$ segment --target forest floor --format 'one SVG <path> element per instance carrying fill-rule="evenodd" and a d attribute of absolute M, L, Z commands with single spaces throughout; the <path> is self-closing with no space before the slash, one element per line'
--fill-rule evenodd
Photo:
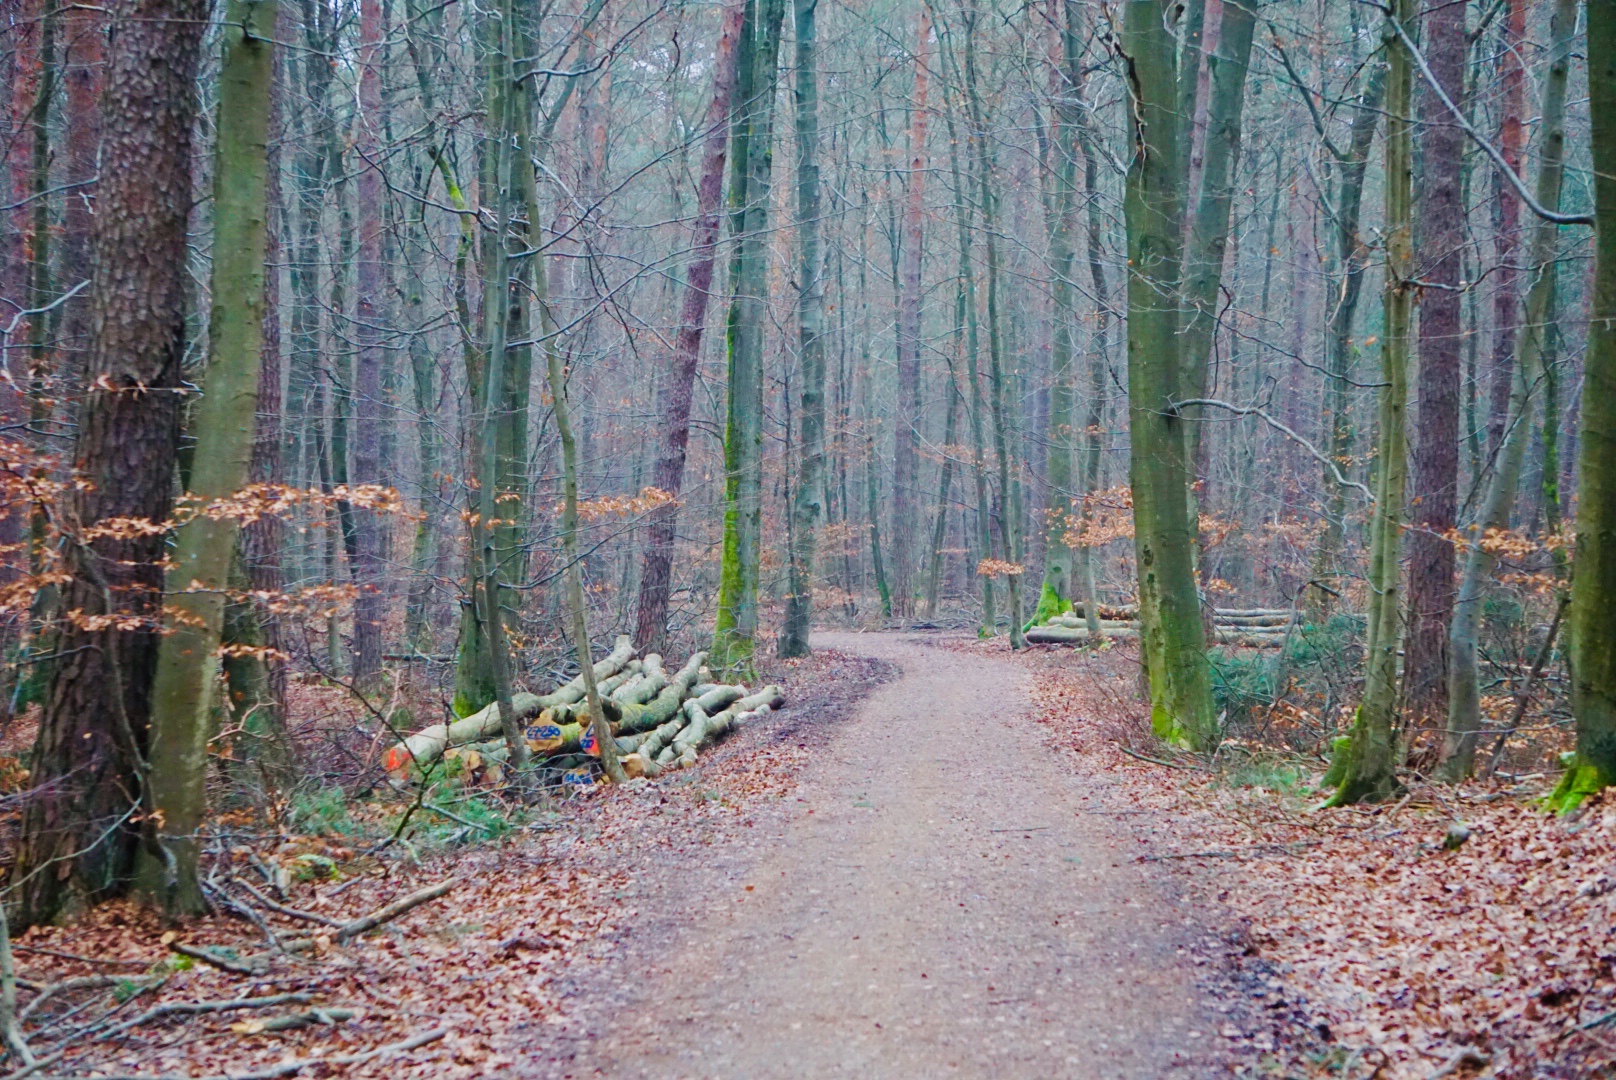
<path fill-rule="evenodd" d="M 464 1077 L 1110 1077 L 1592 1078 L 1616 1076 L 1616 808 L 1605 802 L 1569 824 L 1534 811 L 1517 787 L 1415 790 L 1397 806 L 1324 816 L 1291 765 L 1181 758 L 1162 766 L 1143 731 L 1128 655 L 1043 649 L 1012 657 L 1006 644 L 952 635 L 816 633 L 814 658 L 775 665 L 790 702 L 779 715 L 743 729 L 691 770 L 566 802 L 493 839 L 401 845 L 367 857 L 315 836 L 285 836 L 259 859 L 281 865 L 321 851 L 341 867 L 334 879 L 292 882 L 283 903 L 340 923 L 440 879 L 455 890 L 347 944 L 322 939 L 308 958 L 282 958 L 264 975 L 175 962 L 159 921 L 128 904 L 105 905 L 75 927 L 34 929 L 18 939 L 25 1010 L 41 984 L 60 988 L 27 1026 L 36 1051 L 64 1055 L 37 1075 Z M 180 927 L 180 943 L 261 952 L 261 933 L 222 916 Z M 347 1022 L 277 1031 L 263 1020 L 313 1007 L 351 1009 Z M 212 1013 L 151 1012 L 190 1002 L 262 1002 L 288 993 L 300 1001 Z M 1462 817 L 1472 838 L 1456 853 L 1442 849 L 1443 830 Z M 121 980 L 109 1005 L 106 987 L 62 983 L 113 973 Z M 284 936 L 308 925 L 270 911 L 261 917 Z M 411 1049 L 362 1060 L 373 1049 L 414 1041 Z"/>

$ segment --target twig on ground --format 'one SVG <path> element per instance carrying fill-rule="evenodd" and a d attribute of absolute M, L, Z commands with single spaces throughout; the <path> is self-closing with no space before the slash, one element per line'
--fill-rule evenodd
<path fill-rule="evenodd" d="M 293 918 L 334 927 L 343 925 L 340 920 L 333 919 L 326 916 L 281 904 L 267 897 L 248 882 L 233 876 L 230 881 L 241 886 L 266 908 L 276 913 Z"/>
<path fill-rule="evenodd" d="M 1136 759 L 1168 768 L 1189 771 L 1206 771 L 1197 766 L 1186 765 L 1141 754 L 1130 749 L 1118 743 L 1117 747 L 1125 754 Z"/>
<path fill-rule="evenodd" d="M 277 1080 L 282 1077 L 291 1076 L 313 1066 L 344 1067 L 362 1064 L 395 1053 L 407 1052 L 443 1038 L 448 1034 L 448 1028 L 440 1027 L 398 1042 L 385 1045 L 356 1054 L 305 1058 L 286 1061 L 262 1070 L 247 1072 L 236 1072 L 201 1078 L 201 1080 Z M 180 1078 L 149 1074 L 106 1075 L 102 1080 L 180 1080 Z M 25 1072 L 14 1073 L 3 1080 L 20 1080 L 25 1075 L 33 1075 L 36 1070 L 31 1068 Z M 67 1080 L 67 1077 L 47 1076 L 41 1080 Z"/>
<path fill-rule="evenodd" d="M 1243 849 L 1230 849 L 1138 856 L 1136 862 L 1153 862 L 1199 858 L 1233 858 L 1255 854 L 1294 854 L 1305 848 L 1318 846 L 1323 840 L 1309 840 L 1289 843 L 1269 843 L 1259 844 Z"/>

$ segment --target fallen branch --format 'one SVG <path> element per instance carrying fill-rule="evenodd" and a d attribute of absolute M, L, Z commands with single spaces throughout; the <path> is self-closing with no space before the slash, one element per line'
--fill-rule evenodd
<path fill-rule="evenodd" d="M 454 879 L 448 879 L 411 894 L 370 914 L 345 924 L 335 932 L 334 939 L 341 943 L 395 919 L 416 907 L 441 897 L 453 889 L 458 882 Z"/>
<path fill-rule="evenodd" d="M 167 946 L 172 952 L 201 962 L 221 970 L 246 977 L 259 977 L 266 973 L 267 969 L 264 965 L 239 961 L 217 955 L 203 948 L 188 945 L 178 941 L 170 941 Z"/>

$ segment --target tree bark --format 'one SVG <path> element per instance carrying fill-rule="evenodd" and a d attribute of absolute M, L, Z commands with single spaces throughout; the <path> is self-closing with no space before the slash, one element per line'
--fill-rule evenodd
<path fill-rule="evenodd" d="M 1412 123 L 1412 60 L 1391 20 L 1408 29 L 1414 17 L 1415 0 L 1395 0 L 1382 40 L 1389 53 L 1386 98 L 1387 123 L 1385 196 L 1386 274 L 1383 297 L 1382 385 L 1379 390 L 1379 436 L 1376 465 L 1375 504 L 1370 527 L 1369 607 L 1364 692 L 1348 740 L 1338 748 L 1333 771 L 1343 777 L 1329 803 L 1334 806 L 1386 798 L 1397 790 L 1396 761 L 1397 662 L 1401 636 L 1401 538 L 1407 470 L 1406 414 L 1408 386 L 1408 362 L 1415 283 L 1412 248 L 1413 156 Z"/>
<path fill-rule="evenodd" d="M 794 0 L 797 59 L 796 107 L 798 252 L 799 297 L 798 301 L 800 388 L 800 465 L 793 496 L 789 578 L 786 617 L 777 652 L 783 657 L 805 656 L 809 653 L 818 534 L 825 501 L 824 308 L 821 245 L 821 202 L 818 157 L 818 112 L 816 14 L 818 0 Z"/>
<path fill-rule="evenodd" d="M 1181 177 L 1185 169 L 1172 36 L 1168 29 L 1171 0 L 1128 0 L 1122 38 L 1130 100 L 1134 150 L 1124 189 L 1128 247 L 1130 463 L 1143 646 L 1154 730 L 1163 738 L 1206 749 L 1217 742 L 1194 561 L 1196 526 L 1189 509 L 1190 464 L 1179 401 L 1187 396 L 1180 341 L 1178 297 L 1184 244 Z"/>
<path fill-rule="evenodd" d="M 916 43 L 914 55 L 914 83 L 909 140 L 909 163 L 903 222 L 902 262 L 897 327 L 897 373 L 892 494 L 892 524 L 889 547 L 891 555 L 891 583 L 895 613 L 902 619 L 914 614 L 915 575 L 918 549 L 918 506 L 920 467 L 922 296 L 925 179 L 928 167 L 927 146 L 930 20 L 928 8 L 919 5 L 916 16 Z"/>
<path fill-rule="evenodd" d="M 676 498 L 682 493 L 689 437 L 692 395 L 714 275 L 726 154 L 732 112 L 740 103 L 735 100 L 738 43 L 747 9 L 746 0 L 734 0 L 725 9 L 714 59 L 712 96 L 705 120 L 706 127 L 692 243 L 693 250 L 670 371 L 658 387 L 658 453 L 653 474 L 653 485 Z M 642 650 L 660 647 L 665 636 L 679 511 L 676 501 L 656 507 L 648 517 L 634 643 Z"/>
<path fill-rule="evenodd" d="M 1489 534 L 1507 530 L 1530 438 L 1535 399 L 1541 380 L 1546 340 L 1555 322 L 1558 226 L 1540 219 L 1533 224 L 1528 264 L 1533 270 L 1521 335 L 1510 334 L 1519 352 L 1507 365 L 1514 374 L 1514 385 L 1482 510 L 1467 531 L 1468 551 L 1450 630 L 1448 716 L 1441 769 L 1443 777 L 1453 783 L 1472 774 L 1481 719 L 1478 656 L 1478 640 L 1483 603 L 1498 558 L 1485 544 Z M 1535 197 L 1539 205 L 1558 212 L 1564 175 L 1565 112 L 1571 45 L 1576 23 L 1576 0 L 1555 0 L 1551 25 L 1550 62 L 1540 109 L 1541 149 Z"/>
<path fill-rule="evenodd" d="M 196 450 L 188 496 L 196 514 L 179 528 L 166 600 L 172 613 L 159 649 L 153 688 L 148 805 L 150 834 L 137 864 L 137 884 L 148 900 L 172 916 L 199 914 L 207 909 L 198 875 L 199 833 L 206 817 L 207 744 L 213 725 L 221 632 L 240 523 L 236 515 L 208 513 L 208 508 L 234 497 L 248 480 L 254 442 L 265 311 L 269 115 L 274 61 L 275 0 L 232 0 L 226 11 L 216 130 L 212 296 L 210 355 L 201 400 L 193 416 Z"/>
<path fill-rule="evenodd" d="M 382 0 L 361 0 L 359 24 L 359 104 L 356 193 L 358 204 L 355 329 L 359 344 L 353 380 L 348 482 L 355 485 L 379 485 L 383 480 L 381 456 L 383 395 L 382 374 L 387 361 L 383 335 L 384 266 L 383 262 L 384 198 L 381 79 L 387 51 Z M 356 686 L 367 693 L 378 690 L 382 674 L 383 630 L 389 588 L 386 573 L 388 522 L 376 511 L 359 505 L 353 508 L 352 578 L 358 590 L 354 603 L 351 675 Z"/>
<path fill-rule="evenodd" d="M 184 342 L 186 218 L 192 204 L 190 145 L 196 112 L 195 78 L 207 12 L 200 0 L 125 0 L 116 7 L 102 110 L 102 178 L 93 229 L 95 266 L 87 385 L 74 444 L 74 470 L 83 481 L 68 497 L 66 520 L 85 530 L 113 517 L 164 523 L 170 517 Z M 127 886 L 137 830 L 131 822 L 142 794 L 162 585 L 163 534 L 68 535 L 61 608 L 70 615 L 62 629 L 33 758 L 34 796 L 27 802 L 13 877 L 22 925 L 39 924 Z"/>
<path fill-rule="evenodd" d="M 1352 334 L 1370 250 L 1360 234 L 1364 182 L 1385 88 L 1386 65 L 1377 61 L 1367 74 L 1353 118 L 1346 157 L 1339 164 L 1335 198 L 1335 242 L 1338 271 L 1326 342 L 1326 379 L 1321 424 L 1328 438 L 1328 458 L 1341 470 L 1348 465 L 1355 437 L 1349 407 L 1350 375 L 1357 350 Z M 1326 492 L 1325 523 L 1313 564 L 1313 581 L 1325 588 L 1310 588 L 1307 603 L 1313 621 L 1321 624 L 1329 617 L 1332 596 L 1324 590 L 1338 581 L 1346 526 L 1347 488 L 1336 480 L 1335 469 L 1323 468 Z"/>
<path fill-rule="evenodd" d="M 1461 295 L 1458 290 L 1465 239 L 1465 210 L 1461 197 L 1461 175 L 1465 136 L 1434 90 L 1428 85 L 1420 96 L 1421 156 L 1418 277 L 1422 283 L 1418 325 L 1418 442 L 1413 456 L 1408 601 L 1403 697 L 1414 729 L 1438 727 L 1447 712 L 1447 641 L 1454 600 L 1455 550 L 1446 534 L 1456 526 L 1461 378 Z M 1464 107 L 1466 43 L 1466 0 L 1431 0 L 1422 15 L 1423 49 L 1429 66 L 1450 99 Z"/>
<path fill-rule="evenodd" d="M 757 7 L 745 110 L 738 119 L 746 140 L 736 137 L 735 153 L 745 168 L 745 185 L 731 218 L 737 240 L 733 274 L 735 294 L 727 321 L 728 393 L 725 438 L 724 536 L 719 597 L 712 658 L 717 670 L 744 677 L 751 672 L 758 624 L 762 500 L 763 352 L 768 293 L 767 256 L 774 118 L 779 52 L 785 0 L 751 0 Z"/>
<path fill-rule="evenodd" d="M 1576 560 L 1572 586 L 1571 631 L 1572 707 L 1576 722 L 1576 756 L 1551 798 L 1565 812 L 1602 788 L 1616 783 L 1616 4 L 1597 2 L 1587 5 L 1587 33 L 1594 183 L 1596 252 L 1581 420 Z"/>

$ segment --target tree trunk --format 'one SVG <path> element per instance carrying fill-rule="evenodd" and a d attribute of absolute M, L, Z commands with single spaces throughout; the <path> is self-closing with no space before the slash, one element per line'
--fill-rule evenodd
<path fill-rule="evenodd" d="M 1377 62 L 1369 71 L 1354 114 L 1346 158 L 1340 162 L 1335 197 L 1335 242 L 1339 276 L 1329 317 L 1326 344 L 1326 379 L 1321 424 L 1328 438 L 1327 456 L 1337 469 L 1346 469 L 1352 452 L 1354 433 L 1349 408 L 1350 375 L 1356 350 L 1352 334 L 1370 249 L 1359 233 L 1365 176 L 1385 90 L 1386 64 Z M 1346 526 L 1347 488 L 1336 481 L 1336 469 L 1323 468 L 1326 496 L 1325 523 L 1313 564 L 1313 581 L 1323 588 L 1310 588 L 1307 603 L 1313 622 L 1322 624 L 1330 614 L 1331 587 L 1339 594 L 1338 579 Z"/>
<path fill-rule="evenodd" d="M 1401 634 L 1401 588 L 1400 543 L 1407 470 L 1406 418 L 1409 350 L 1415 285 L 1412 249 L 1412 60 L 1390 20 L 1398 20 L 1406 30 L 1411 27 L 1416 0 L 1396 0 L 1382 41 L 1389 52 L 1386 98 L 1387 114 L 1385 208 L 1387 262 L 1383 298 L 1382 385 L 1379 390 L 1379 439 L 1376 464 L 1376 501 L 1370 527 L 1369 607 L 1364 692 L 1348 741 L 1338 749 L 1333 771 L 1343 777 L 1329 803 L 1335 806 L 1385 798 L 1397 790 L 1396 759 L 1397 665 Z"/>
<path fill-rule="evenodd" d="M 1224 0 L 1217 51 L 1206 59 L 1209 81 L 1204 157 L 1196 208 L 1191 220 L 1184 260 L 1182 352 L 1187 397 L 1198 398 L 1206 395 L 1218 318 L 1218 308 L 1242 138 L 1246 80 L 1256 21 L 1256 0 Z M 1186 413 L 1187 461 L 1193 470 L 1201 460 L 1201 410 L 1196 408 Z"/>
<path fill-rule="evenodd" d="M 922 297 L 925 179 L 928 167 L 926 147 L 930 25 L 929 11 L 922 5 L 917 8 L 913 99 L 910 110 L 909 165 L 903 222 L 902 261 L 897 328 L 897 373 L 892 494 L 891 581 L 895 613 L 902 619 L 914 614 L 915 574 L 918 548 L 918 504 L 920 472 Z"/>
<path fill-rule="evenodd" d="M 217 123 L 214 205 L 215 252 L 211 282 L 210 354 L 201 401 L 193 417 L 196 451 L 188 494 L 197 510 L 233 497 L 248 480 L 254 440 L 265 308 L 269 112 L 274 58 L 275 0 L 232 0 L 226 11 Z M 137 881 L 146 898 L 173 917 L 207 911 L 198 874 L 199 832 L 206 818 L 207 743 L 213 724 L 222 624 L 240 520 L 203 512 L 178 529 L 166 603 L 171 610 L 151 693 L 152 717 L 148 798 L 151 834 L 138 862 Z"/>
<path fill-rule="evenodd" d="M 1161 737 L 1205 749 L 1215 744 L 1218 736 L 1204 654 L 1204 637 L 1194 563 L 1196 526 L 1189 509 L 1190 464 L 1182 414 L 1177 404 L 1185 395 L 1177 300 L 1183 252 L 1182 175 L 1185 169 L 1172 36 L 1168 28 L 1171 0 L 1128 0 L 1121 44 L 1128 64 L 1134 152 L 1126 180 L 1124 205 L 1128 236 L 1130 466 L 1135 522 L 1135 546 L 1142 620 L 1142 646 L 1151 702 L 1153 728 Z"/>
<path fill-rule="evenodd" d="M 1418 277 L 1422 283 L 1418 329 L 1418 440 L 1413 459 L 1409 564 L 1408 624 L 1405 643 L 1404 700 L 1414 730 L 1438 727 L 1447 712 L 1447 641 L 1454 600 L 1455 550 L 1446 534 L 1456 526 L 1461 375 L 1461 295 L 1458 290 L 1465 238 L 1465 208 L 1461 199 L 1461 174 L 1465 137 L 1433 88 L 1427 86 L 1420 97 L 1421 153 Z M 1422 17 L 1423 48 L 1429 67 L 1451 99 L 1464 107 L 1466 66 L 1466 0 L 1431 0 Z"/>
<path fill-rule="evenodd" d="M 1497 211 L 1495 289 L 1495 331 L 1487 426 L 1486 454 L 1489 460 L 1497 454 L 1505 432 L 1512 391 L 1519 301 L 1515 263 L 1520 243 L 1520 200 L 1512 185 L 1498 177 L 1494 199 Z M 1499 57 L 1501 97 L 1498 145 L 1507 168 L 1519 174 L 1525 141 L 1524 115 L 1526 74 L 1521 50 L 1526 46 L 1527 0 L 1507 0 Z"/>
<path fill-rule="evenodd" d="M 1022 530 L 1019 473 L 1013 483 L 1011 473 L 1009 420 L 1006 405 L 1006 385 L 1009 379 L 1003 354 L 998 284 L 999 272 L 996 211 L 997 196 L 993 183 L 993 163 L 987 152 L 987 135 L 976 70 L 976 11 L 966 12 L 965 71 L 968 117 L 976 150 L 978 194 L 982 218 L 986 264 L 986 315 L 988 322 L 991 411 L 1000 496 L 1000 530 L 1006 563 L 1013 568 L 1006 573 L 1006 587 L 1009 597 L 1010 636 L 1012 649 L 1022 648 L 1024 622 L 1021 587 Z"/>
<path fill-rule="evenodd" d="M 715 669 L 743 677 L 750 674 L 758 624 L 758 597 L 761 551 L 763 384 L 763 353 L 768 294 L 767 257 L 774 118 L 779 48 L 786 0 L 751 0 L 757 7 L 745 112 L 737 120 L 746 132 L 744 155 L 741 137 L 736 138 L 735 154 L 745 167 L 745 185 L 732 217 L 737 238 L 733 274 L 735 294 L 727 321 L 728 393 L 725 439 L 724 535 L 719 598 L 712 657 Z"/>
<path fill-rule="evenodd" d="M 385 229 L 381 81 L 387 50 L 382 0 L 362 0 L 359 21 L 358 155 L 361 167 L 355 182 L 358 206 L 355 326 L 358 343 L 352 395 L 348 482 L 353 485 L 378 485 L 382 483 L 383 368 L 387 364 L 382 301 L 384 293 L 383 233 Z M 377 512 L 361 505 L 353 508 L 352 577 L 358 591 L 355 597 L 351 673 L 355 686 L 369 693 L 379 688 L 382 673 L 383 629 L 389 588 L 386 571 L 389 521 Z"/>
<path fill-rule="evenodd" d="M 93 231 L 96 270 L 86 388 L 74 445 L 74 472 L 87 483 L 69 493 L 66 520 L 88 529 L 111 517 L 166 523 L 171 511 L 184 333 L 186 218 L 191 206 L 191 143 L 196 111 L 195 79 L 207 11 L 199 0 L 126 0 L 117 7 L 102 104 L 102 177 Z M 142 792 L 162 589 L 162 533 L 67 538 L 62 610 L 81 613 L 62 628 L 32 763 L 35 795 L 27 802 L 13 877 L 22 926 L 45 922 L 127 885 L 137 829 L 132 823 Z"/>
<path fill-rule="evenodd" d="M 1531 441 L 1534 398 L 1541 378 L 1546 338 L 1555 322 L 1558 226 L 1540 219 L 1533 226 L 1529 262 L 1534 271 L 1526 303 L 1524 325 L 1518 339 L 1518 355 L 1507 365 L 1514 373 L 1514 387 L 1481 513 L 1468 530 L 1468 553 L 1450 630 L 1448 720 L 1443 748 L 1442 775 L 1452 783 L 1472 773 L 1481 720 L 1478 660 L 1478 638 L 1484 598 L 1498 559 L 1486 545 L 1489 534 L 1507 530 L 1528 445 Z M 1565 111 L 1571 46 L 1576 24 L 1577 0 L 1554 0 L 1549 64 L 1540 111 L 1541 155 L 1535 195 L 1538 205 L 1558 211 L 1564 174 Z"/>
<path fill-rule="evenodd" d="M 1066 538 L 1072 528 L 1073 478 L 1075 439 L 1074 331 L 1077 316 L 1073 302 L 1072 276 L 1074 264 L 1073 226 L 1076 211 L 1077 127 L 1080 123 L 1081 51 L 1075 4 L 1062 2 L 1065 17 L 1060 29 L 1060 63 L 1051 80 L 1054 100 L 1049 172 L 1054 188 L 1049 209 L 1049 238 L 1053 299 L 1053 318 L 1049 400 L 1049 421 L 1045 458 L 1046 510 L 1044 575 L 1031 623 L 1040 625 L 1069 608 L 1075 589 L 1073 548 Z"/>
<path fill-rule="evenodd" d="M 815 16 L 818 0 L 794 0 L 797 59 L 796 111 L 799 300 L 798 304 L 801 413 L 800 464 L 791 510 L 792 530 L 786 619 L 777 650 L 782 658 L 808 655 L 813 606 L 815 560 L 820 522 L 824 508 L 825 377 L 822 260 L 820 248 L 821 204 L 818 162 L 818 127 L 817 50 Z"/>
<path fill-rule="evenodd" d="M 727 144 L 732 114 L 741 103 L 735 97 L 738 43 L 747 9 L 745 0 L 734 0 L 726 7 L 714 59 L 712 98 L 705 118 L 706 130 L 692 243 L 692 256 L 670 371 L 658 388 L 658 451 L 652 485 L 677 498 L 682 491 L 686 464 L 692 395 L 714 275 Z M 654 508 L 647 520 L 635 637 L 636 647 L 643 650 L 659 647 L 665 635 L 679 510 L 675 501 Z"/>
<path fill-rule="evenodd" d="M 991 498 L 984 428 L 985 407 L 979 368 L 979 334 L 976 287 L 972 259 L 972 227 L 971 198 L 961 163 L 960 143 L 953 109 L 945 114 L 949 131 L 950 166 L 953 183 L 959 264 L 956 297 L 955 337 L 965 358 L 966 378 L 970 393 L 967 403 L 972 442 L 972 475 L 976 497 L 975 536 L 978 551 L 976 566 L 992 558 L 991 516 Z M 978 636 L 989 637 L 996 635 L 997 621 L 994 578 L 990 575 L 977 574 L 983 596 Z"/>
<path fill-rule="evenodd" d="M 1596 253 L 1581 421 L 1576 561 L 1572 587 L 1571 630 L 1572 707 L 1576 722 L 1576 756 L 1551 797 L 1563 813 L 1602 788 L 1616 783 L 1616 4 L 1598 2 L 1587 5 L 1587 41 L 1594 176 Z"/>

